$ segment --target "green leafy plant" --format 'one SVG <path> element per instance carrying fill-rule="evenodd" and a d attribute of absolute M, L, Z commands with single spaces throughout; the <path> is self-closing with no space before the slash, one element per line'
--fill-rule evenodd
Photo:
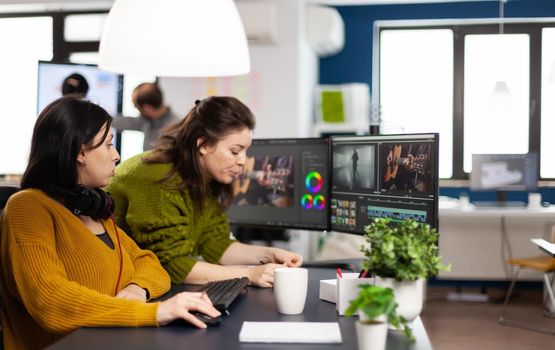
<path fill-rule="evenodd" d="M 345 315 L 350 316 L 354 315 L 354 313 L 360 310 L 362 312 L 370 319 L 369 323 L 376 320 L 379 316 L 384 315 L 386 316 L 388 322 L 398 329 L 402 329 L 407 338 L 414 342 L 415 338 L 411 329 L 407 324 L 407 320 L 401 316 L 398 315 L 396 311 L 397 305 L 394 294 L 392 289 L 368 284 L 364 284 L 357 286 L 361 289 L 357 297 L 351 301 L 349 307 L 345 310 Z"/>
<path fill-rule="evenodd" d="M 362 246 L 361 251 L 365 254 L 365 259 L 362 264 L 362 268 L 380 277 L 393 278 L 399 281 L 414 281 L 420 278 L 426 278 L 436 275 L 441 270 L 450 270 L 450 265 L 441 264 L 441 258 L 438 254 L 438 247 L 439 233 L 428 225 L 409 220 L 398 222 L 393 222 L 389 219 L 377 218 L 372 224 L 365 227 L 366 242 L 370 245 Z"/>

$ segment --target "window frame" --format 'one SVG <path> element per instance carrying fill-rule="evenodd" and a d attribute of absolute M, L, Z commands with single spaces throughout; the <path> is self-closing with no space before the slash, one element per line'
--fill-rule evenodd
<path fill-rule="evenodd" d="M 374 36 L 373 57 L 372 102 L 373 106 L 380 106 L 380 39 L 382 30 L 439 29 L 449 29 L 453 31 L 453 69 L 453 133 L 452 137 L 453 143 L 453 162 L 452 177 L 446 179 L 459 180 L 468 180 L 469 174 L 463 170 L 464 152 L 464 45 L 466 35 L 489 34 L 499 34 L 499 20 L 489 20 L 471 20 L 459 21 L 433 20 L 399 21 L 376 21 L 374 25 Z M 529 57 L 530 55 L 529 80 L 530 95 L 529 106 L 530 115 L 529 124 L 529 152 L 537 152 L 541 160 L 541 92 L 542 28 L 555 28 L 555 18 L 522 21 L 518 20 L 505 20 L 503 32 L 507 34 L 527 34 L 530 38 Z M 555 178 L 541 178 L 538 180 L 555 180 Z M 538 175 L 540 166 L 541 161 L 538 164 Z"/>
<path fill-rule="evenodd" d="M 72 53 L 89 52 L 99 52 L 100 41 L 66 41 L 64 36 L 65 32 L 65 20 L 67 16 L 74 15 L 101 14 L 109 14 L 109 9 L 72 10 L 71 10 L 52 11 L 36 11 L 22 12 L 0 13 L 0 18 L 14 18 L 37 17 L 52 17 L 53 52 L 52 59 L 48 62 L 59 63 L 70 63 L 69 57 Z M 121 132 L 117 132 L 115 147 L 118 151 L 121 150 L 121 140 L 122 142 Z M 120 96 L 120 103 L 118 106 L 118 112 L 121 113 L 122 107 L 121 101 L 123 96 Z"/>
<path fill-rule="evenodd" d="M 0 13 L 0 18 L 11 18 L 34 17 L 52 17 L 53 29 L 53 57 L 51 62 L 69 62 L 69 57 L 71 53 L 82 52 L 98 52 L 100 41 L 74 41 L 72 42 L 66 41 L 64 37 L 65 21 L 66 16 L 73 15 L 98 14 L 106 14 L 110 11 L 106 10 L 98 9 L 100 10 L 75 10 L 53 11 L 38 11 L 28 12 L 6 13 Z"/>

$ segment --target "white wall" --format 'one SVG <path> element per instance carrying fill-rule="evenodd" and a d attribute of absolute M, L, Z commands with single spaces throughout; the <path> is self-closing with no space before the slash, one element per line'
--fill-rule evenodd
<path fill-rule="evenodd" d="M 256 138 L 283 137 L 309 137 L 313 118 L 313 89 L 317 82 L 318 59 L 306 42 L 305 33 L 305 1 L 291 0 L 258 0 L 272 3 L 276 6 L 277 36 L 275 43 L 265 44 L 250 44 L 251 73 L 245 76 L 226 78 L 161 78 L 160 83 L 167 101 L 178 114 L 185 115 L 193 105 L 195 99 L 200 99 L 212 94 L 236 96 L 250 107 L 257 117 Z M 238 3 L 249 0 L 237 0 Z"/>
<path fill-rule="evenodd" d="M 301 13 L 300 17 L 302 20 L 300 26 L 298 38 L 299 51 L 298 52 L 299 57 L 298 72 L 298 84 L 299 88 L 298 95 L 299 96 L 298 111 L 299 115 L 303 117 L 298 119 L 299 136 L 308 137 L 313 135 L 312 131 L 314 123 L 314 92 L 319 80 L 319 59 L 312 48 L 309 45 L 306 36 L 306 14 L 307 6 L 301 6 L 300 11 Z"/>

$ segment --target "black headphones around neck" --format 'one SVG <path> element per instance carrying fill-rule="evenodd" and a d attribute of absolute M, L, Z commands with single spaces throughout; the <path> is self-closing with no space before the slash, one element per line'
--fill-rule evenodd
<path fill-rule="evenodd" d="M 105 219 L 110 218 L 115 208 L 114 203 L 109 194 L 100 189 L 96 189 L 83 186 L 77 185 L 71 190 L 56 185 L 48 184 L 45 189 L 52 194 L 61 199 L 63 204 L 76 216 L 81 215 L 89 216 L 94 219 Z"/>

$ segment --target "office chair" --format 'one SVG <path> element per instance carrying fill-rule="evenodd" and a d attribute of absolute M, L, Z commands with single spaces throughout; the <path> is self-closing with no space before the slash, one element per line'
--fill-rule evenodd
<path fill-rule="evenodd" d="M 543 304 L 544 306 L 544 316 L 549 317 L 555 317 L 555 314 L 547 311 L 548 302 L 551 303 L 552 310 L 555 310 L 555 299 L 552 287 L 552 283 L 555 279 L 555 258 L 548 256 L 539 256 L 534 257 L 515 259 L 508 259 L 507 263 L 516 267 L 510 287 L 505 299 L 502 310 L 498 317 L 498 323 L 502 325 L 513 326 L 550 334 L 555 334 L 555 329 L 551 329 L 529 324 L 525 322 L 516 320 L 512 320 L 505 318 L 504 313 L 509 301 L 519 274 L 522 269 L 532 269 L 543 272 L 543 280 L 547 292 L 544 296 Z"/>
<path fill-rule="evenodd" d="M 0 215 L 4 208 L 10 196 L 19 191 L 19 187 L 7 186 L 0 186 Z"/>
<path fill-rule="evenodd" d="M 5 207 L 10 196 L 19 191 L 19 188 L 11 186 L 0 186 L 0 217 L 2 213 L 2 212 Z M 3 348 L 3 341 L 1 341 L 2 335 L 2 328 L 1 321 L 3 316 L 2 311 L 3 313 L 1 302 L 0 305 L 0 350 L 4 349 Z"/>

